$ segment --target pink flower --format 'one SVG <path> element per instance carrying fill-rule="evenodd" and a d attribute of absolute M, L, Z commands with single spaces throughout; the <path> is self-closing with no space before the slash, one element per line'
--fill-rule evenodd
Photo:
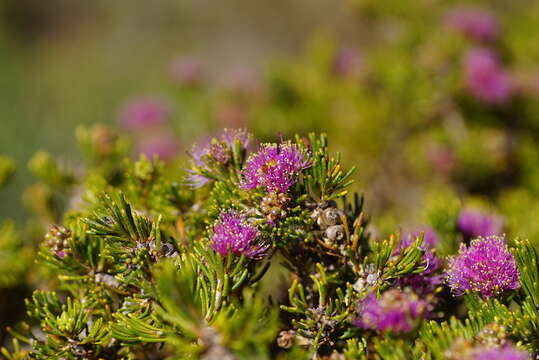
<path fill-rule="evenodd" d="M 214 226 L 214 233 L 212 237 L 212 248 L 225 257 L 230 252 L 237 256 L 245 255 L 249 258 L 254 259 L 259 259 L 263 257 L 269 247 L 257 243 L 257 239 L 259 235 L 258 230 L 254 226 L 247 223 L 247 219 L 241 214 L 231 210 L 230 212 L 222 213 L 219 220 Z"/>
<path fill-rule="evenodd" d="M 513 256 L 502 237 L 494 236 L 472 240 L 468 248 L 462 243 L 458 255 L 451 257 L 448 261 L 447 282 L 453 291 L 458 295 L 468 291 L 478 292 L 485 298 L 494 296 L 505 291 L 518 289 L 520 287 L 519 280 L 520 274 Z"/>
<path fill-rule="evenodd" d="M 482 41 L 489 41 L 494 40 L 498 37 L 500 30 L 499 24 L 495 16 L 488 11 L 480 8 L 472 7 L 467 7 L 461 6 L 448 12 L 446 16 L 446 22 L 448 26 L 460 32 L 464 35 L 475 40 Z"/>
<path fill-rule="evenodd" d="M 492 51 L 482 48 L 477 48 L 470 51 L 466 58 L 464 71 L 466 84 L 469 91 L 475 98 L 486 103 L 495 104 L 501 104 L 507 102 L 512 96 L 514 87 L 511 79 L 507 72 L 502 67 L 497 56 Z"/>
<path fill-rule="evenodd" d="M 458 218 L 457 223 L 458 230 L 462 233 L 465 238 L 470 239 L 476 238 L 481 236 L 484 237 L 492 235 L 502 235 L 503 222 L 500 217 L 493 215 L 486 214 L 476 209 L 469 208 L 461 211 Z"/>
<path fill-rule="evenodd" d="M 158 128 L 166 124 L 169 114 L 167 107 L 159 100 L 148 98 L 141 98 L 130 101 L 122 107 L 119 120 L 121 125 L 126 129 L 135 132 L 142 132 Z"/>
<path fill-rule="evenodd" d="M 372 329 L 381 332 L 406 333 L 412 331 L 417 325 L 419 320 L 427 315 L 427 311 L 428 303 L 418 298 L 417 294 L 404 292 L 398 289 L 390 289 L 382 294 L 378 300 L 375 294 L 371 293 L 359 304 L 358 309 L 359 317 L 352 321 L 354 325 L 365 329 Z"/>
<path fill-rule="evenodd" d="M 264 188 L 267 192 L 278 193 L 284 193 L 295 184 L 301 172 L 310 165 L 310 158 L 295 145 L 289 142 L 284 142 L 279 144 L 263 144 L 259 150 L 248 158 L 245 169 L 243 173 L 243 182 L 242 187 L 245 189 L 254 189 L 260 187 Z"/>

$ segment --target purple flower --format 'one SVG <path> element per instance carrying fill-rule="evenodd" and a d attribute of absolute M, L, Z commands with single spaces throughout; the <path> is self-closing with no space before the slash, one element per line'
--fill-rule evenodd
<path fill-rule="evenodd" d="M 526 352 L 519 349 L 512 345 L 507 345 L 502 347 L 480 347 L 473 350 L 472 353 L 471 359 L 476 360 L 490 360 L 494 359 L 499 360 L 525 360 L 529 359 L 529 354 Z"/>
<path fill-rule="evenodd" d="M 354 325 L 364 329 L 372 329 L 381 332 L 404 333 L 412 331 L 416 326 L 419 320 L 427 315 L 427 309 L 428 303 L 420 299 L 413 293 L 404 292 L 398 289 L 394 288 L 383 293 L 378 300 L 374 293 L 370 293 L 359 305 L 358 310 L 359 317 L 352 321 Z"/>
<path fill-rule="evenodd" d="M 296 183 L 301 172 L 310 165 L 310 158 L 295 145 L 290 142 L 285 142 L 278 144 L 263 144 L 259 150 L 248 158 L 245 169 L 243 173 L 243 180 L 242 187 L 248 190 L 260 187 L 264 188 L 267 192 L 276 193 L 283 193 Z"/>
<path fill-rule="evenodd" d="M 486 10 L 474 7 L 464 7 L 462 6 L 449 11 L 446 17 L 446 24 L 452 28 L 460 32 L 464 35 L 475 40 L 482 41 L 489 41 L 494 40 L 498 37 L 500 30 L 499 24 L 495 16 Z"/>
<path fill-rule="evenodd" d="M 247 223 L 246 218 L 238 212 L 230 211 L 231 212 L 222 213 L 219 220 L 214 226 L 214 233 L 212 237 L 212 248 L 224 256 L 231 252 L 235 255 L 240 256 L 244 254 L 249 258 L 254 259 L 259 259 L 263 257 L 269 247 L 257 244 L 257 240 L 259 233 L 255 227 Z"/>
<path fill-rule="evenodd" d="M 128 130 L 136 132 L 148 131 L 160 127 L 166 123 L 169 115 L 169 111 L 163 103 L 157 100 L 149 98 L 142 98 L 131 101 L 122 108 L 119 120 L 121 125 Z"/>
<path fill-rule="evenodd" d="M 492 51 L 482 48 L 477 48 L 470 51 L 465 61 L 465 79 L 466 85 L 470 93 L 479 100 L 491 104 L 502 104 L 508 101 L 513 93 L 514 87 L 511 78 L 502 67 L 497 56 Z"/>
<path fill-rule="evenodd" d="M 157 155 L 161 160 L 167 161 L 173 158 L 177 154 L 179 146 L 176 138 L 169 135 L 161 134 L 144 140 L 139 144 L 138 149 L 138 154 L 145 154 L 148 158 L 152 158 Z"/>
<path fill-rule="evenodd" d="M 408 275 L 402 278 L 397 279 L 395 285 L 402 288 L 409 287 L 414 290 L 415 293 L 422 296 L 432 294 L 436 288 L 443 282 L 443 276 L 435 274 L 441 267 L 442 263 L 441 259 L 436 254 L 434 248 L 439 241 L 438 236 L 432 228 L 426 228 L 422 231 L 424 234 L 423 242 L 421 246 L 425 252 L 424 252 L 422 260 L 423 260 L 424 269 L 421 273 Z M 396 256 L 404 249 L 413 244 L 421 232 L 414 232 L 404 239 L 395 253 Z"/>
<path fill-rule="evenodd" d="M 458 255 L 449 258 L 448 263 L 448 269 L 446 275 L 446 281 L 455 294 L 459 295 L 467 291 L 473 291 L 478 292 L 484 297 L 492 297 L 507 290 L 514 290 L 520 287 L 519 278 L 520 274 L 513 256 L 509 250 L 502 237 L 494 236 L 472 240 L 468 248 L 463 244 L 461 244 Z"/>
<path fill-rule="evenodd" d="M 221 166 L 225 166 L 230 163 L 231 156 L 243 156 L 247 150 L 252 136 L 244 129 L 225 129 L 218 139 L 214 138 L 208 141 L 193 146 L 190 155 L 192 168 L 187 170 L 190 174 L 187 181 L 193 188 L 198 188 L 203 186 L 211 180 L 216 178 L 216 167 Z M 236 146 L 236 142 L 240 146 L 237 150 Z M 239 150 L 240 154 L 236 154 Z"/>
<path fill-rule="evenodd" d="M 485 214 L 478 210 L 474 209 L 466 209 L 461 211 L 457 220 L 457 228 L 462 233 L 465 238 L 470 239 L 476 238 L 481 236 L 484 237 L 492 235 L 501 235 L 503 226 L 503 221 L 499 216 Z"/>

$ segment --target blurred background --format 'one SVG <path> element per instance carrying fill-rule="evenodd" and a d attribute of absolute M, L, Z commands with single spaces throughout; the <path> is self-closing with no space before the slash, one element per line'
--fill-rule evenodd
<path fill-rule="evenodd" d="M 17 162 L 17 169 L 0 192 L 0 217 L 24 221 L 30 215 L 35 192 L 25 191 L 39 172 L 30 159 L 40 149 L 58 158 L 59 164 L 84 173 L 76 132 L 77 127 L 107 124 L 130 139 L 132 157 L 139 153 L 158 154 L 177 165 L 184 163 L 191 144 L 226 127 L 248 127 L 261 141 L 313 131 L 328 131 L 333 148 L 341 152 L 346 164 L 357 166 L 355 189 L 366 193 L 368 209 L 377 219 L 379 229 L 390 229 L 397 224 L 425 222 L 424 212 L 432 198 L 448 197 L 457 208 L 470 204 L 487 212 L 516 214 L 520 203 L 534 208 L 539 170 L 538 132 L 539 128 L 539 36 L 536 26 L 539 15 L 539 5 L 532 0 L 459 2 L 453 1 L 419 0 L 407 5 L 399 1 L 348 0 L 344 1 L 302 0 L 269 2 L 236 0 L 219 3 L 207 1 L 134 1 L 4 0 L 0 5 L 0 153 Z M 517 221 L 506 215 L 506 225 Z M 9 160 L 4 172 L 11 173 Z M 530 222 L 525 229 L 538 227 Z"/>
<path fill-rule="evenodd" d="M 172 102 L 170 63 L 179 57 L 188 57 L 200 62 L 207 80 L 215 84 L 224 84 L 235 72 L 260 73 L 274 59 L 300 56 L 312 35 L 321 32 L 352 41 L 358 36 L 358 23 L 345 5 L 320 0 L 278 1 L 270 2 L 235 0 L 225 2 L 156 0 L 152 1 L 84 1 L 54 0 L 45 2 L 37 0 L 3 0 L 0 4 L 0 65 L 2 73 L 0 84 L 0 153 L 13 157 L 21 165 L 15 179 L 0 194 L 1 207 L 0 214 L 20 220 L 25 216 L 19 200 L 23 187 L 31 181 L 25 165 L 35 151 L 43 149 L 72 162 L 79 159 L 75 146 L 74 129 L 81 124 L 104 123 L 116 125 L 120 106 L 131 98 L 149 96 Z M 203 123 L 205 119 L 185 119 L 180 116 L 173 116 L 179 130 L 184 127 L 199 134 L 208 129 L 208 124 L 179 124 L 187 121 Z M 193 133 L 186 130 L 176 133 L 183 141 L 193 139 Z"/>

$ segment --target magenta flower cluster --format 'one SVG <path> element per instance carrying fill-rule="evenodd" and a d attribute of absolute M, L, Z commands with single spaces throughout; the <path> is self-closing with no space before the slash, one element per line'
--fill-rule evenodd
<path fill-rule="evenodd" d="M 513 94 L 514 86 L 511 78 L 508 73 L 504 70 L 496 54 L 490 50 L 483 48 L 477 48 L 470 51 L 465 60 L 464 68 L 465 74 L 465 79 L 468 90 L 475 98 L 486 103 L 493 104 L 502 104 L 508 101 Z"/>
<path fill-rule="evenodd" d="M 498 36 L 500 31 L 500 27 L 497 19 L 493 14 L 483 9 L 475 7 L 468 7 L 461 6 L 450 10 L 446 16 L 446 22 L 448 26 L 458 31 L 464 35 L 474 40 L 481 41 L 490 41 L 495 40 Z"/>
<path fill-rule="evenodd" d="M 220 219 L 215 224 L 213 230 L 213 235 L 211 239 L 211 244 L 212 248 L 223 256 L 227 256 L 229 252 L 237 256 L 244 255 L 252 259 L 259 259 L 263 257 L 267 251 L 268 247 L 258 243 L 259 232 L 256 227 L 248 223 L 246 218 L 238 212 L 234 211 L 221 213 Z"/>
<path fill-rule="evenodd" d="M 245 169 L 243 173 L 243 180 L 242 187 L 247 190 L 254 189 L 260 187 L 271 193 L 283 193 L 296 183 L 301 172 L 310 165 L 310 158 L 295 145 L 289 142 L 284 142 L 279 144 L 266 144 L 262 145 L 258 152 L 254 153 L 248 158 Z"/>
<path fill-rule="evenodd" d="M 486 214 L 480 211 L 480 210 L 468 208 L 461 211 L 457 220 L 457 227 L 464 237 L 468 239 L 473 239 L 479 237 L 485 237 L 493 235 L 502 235 L 503 223 L 501 218 L 495 215 Z"/>
<path fill-rule="evenodd" d="M 375 294 L 371 293 L 365 298 L 358 308 L 359 317 L 353 321 L 354 325 L 364 329 L 371 329 L 379 332 L 406 333 L 412 331 L 416 326 L 420 319 L 427 316 L 427 311 L 428 303 L 420 299 L 413 293 L 404 292 L 396 288 L 393 288 L 383 293 L 378 300 Z"/>
<path fill-rule="evenodd" d="M 520 274 L 513 256 L 502 237 L 494 236 L 483 238 L 479 238 L 472 241 L 468 248 L 462 243 L 458 255 L 451 257 L 448 261 L 448 269 L 446 275 L 447 282 L 455 294 L 460 295 L 467 291 L 478 292 L 485 298 L 494 296 L 508 290 L 514 290 L 520 287 L 519 280 Z"/>
<path fill-rule="evenodd" d="M 192 169 L 187 170 L 190 174 L 187 180 L 188 184 L 194 188 L 198 188 L 203 186 L 212 179 L 208 176 L 213 172 L 212 168 L 214 164 L 226 165 L 230 160 L 230 156 L 237 156 L 236 151 L 246 152 L 250 142 L 251 136 L 246 129 L 225 129 L 223 133 L 217 138 L 212 139 L 202 144 L 195 144 L 190 153 Z M 236 143 L 239 143 L 239 149 L 236 148 Z M 203 171 L 206 175 L 199 173 Z"/>

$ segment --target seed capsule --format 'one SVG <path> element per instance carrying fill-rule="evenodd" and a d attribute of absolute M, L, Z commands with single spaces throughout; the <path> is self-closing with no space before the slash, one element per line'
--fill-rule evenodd
<path fill-rule="evenodd" d="M 322 228 L 324 228 L 330 226 L 337 225 L 342 223 L 341 218 L 343 215 L 344 217 L 344 212 L 341 210 L 337 208 L 329 207 L 320 212 L 320 214 L 317 220 L 318 225 Z"/>
<path fill-rule="evenodd" d="M 334 225 L 327 228 L 324 234 L 326 239 L 330 240 L 330 242 L 339 241 L 343 239 L 345 234 L 344 233 L 344 229 L 343 225 Z"/>

